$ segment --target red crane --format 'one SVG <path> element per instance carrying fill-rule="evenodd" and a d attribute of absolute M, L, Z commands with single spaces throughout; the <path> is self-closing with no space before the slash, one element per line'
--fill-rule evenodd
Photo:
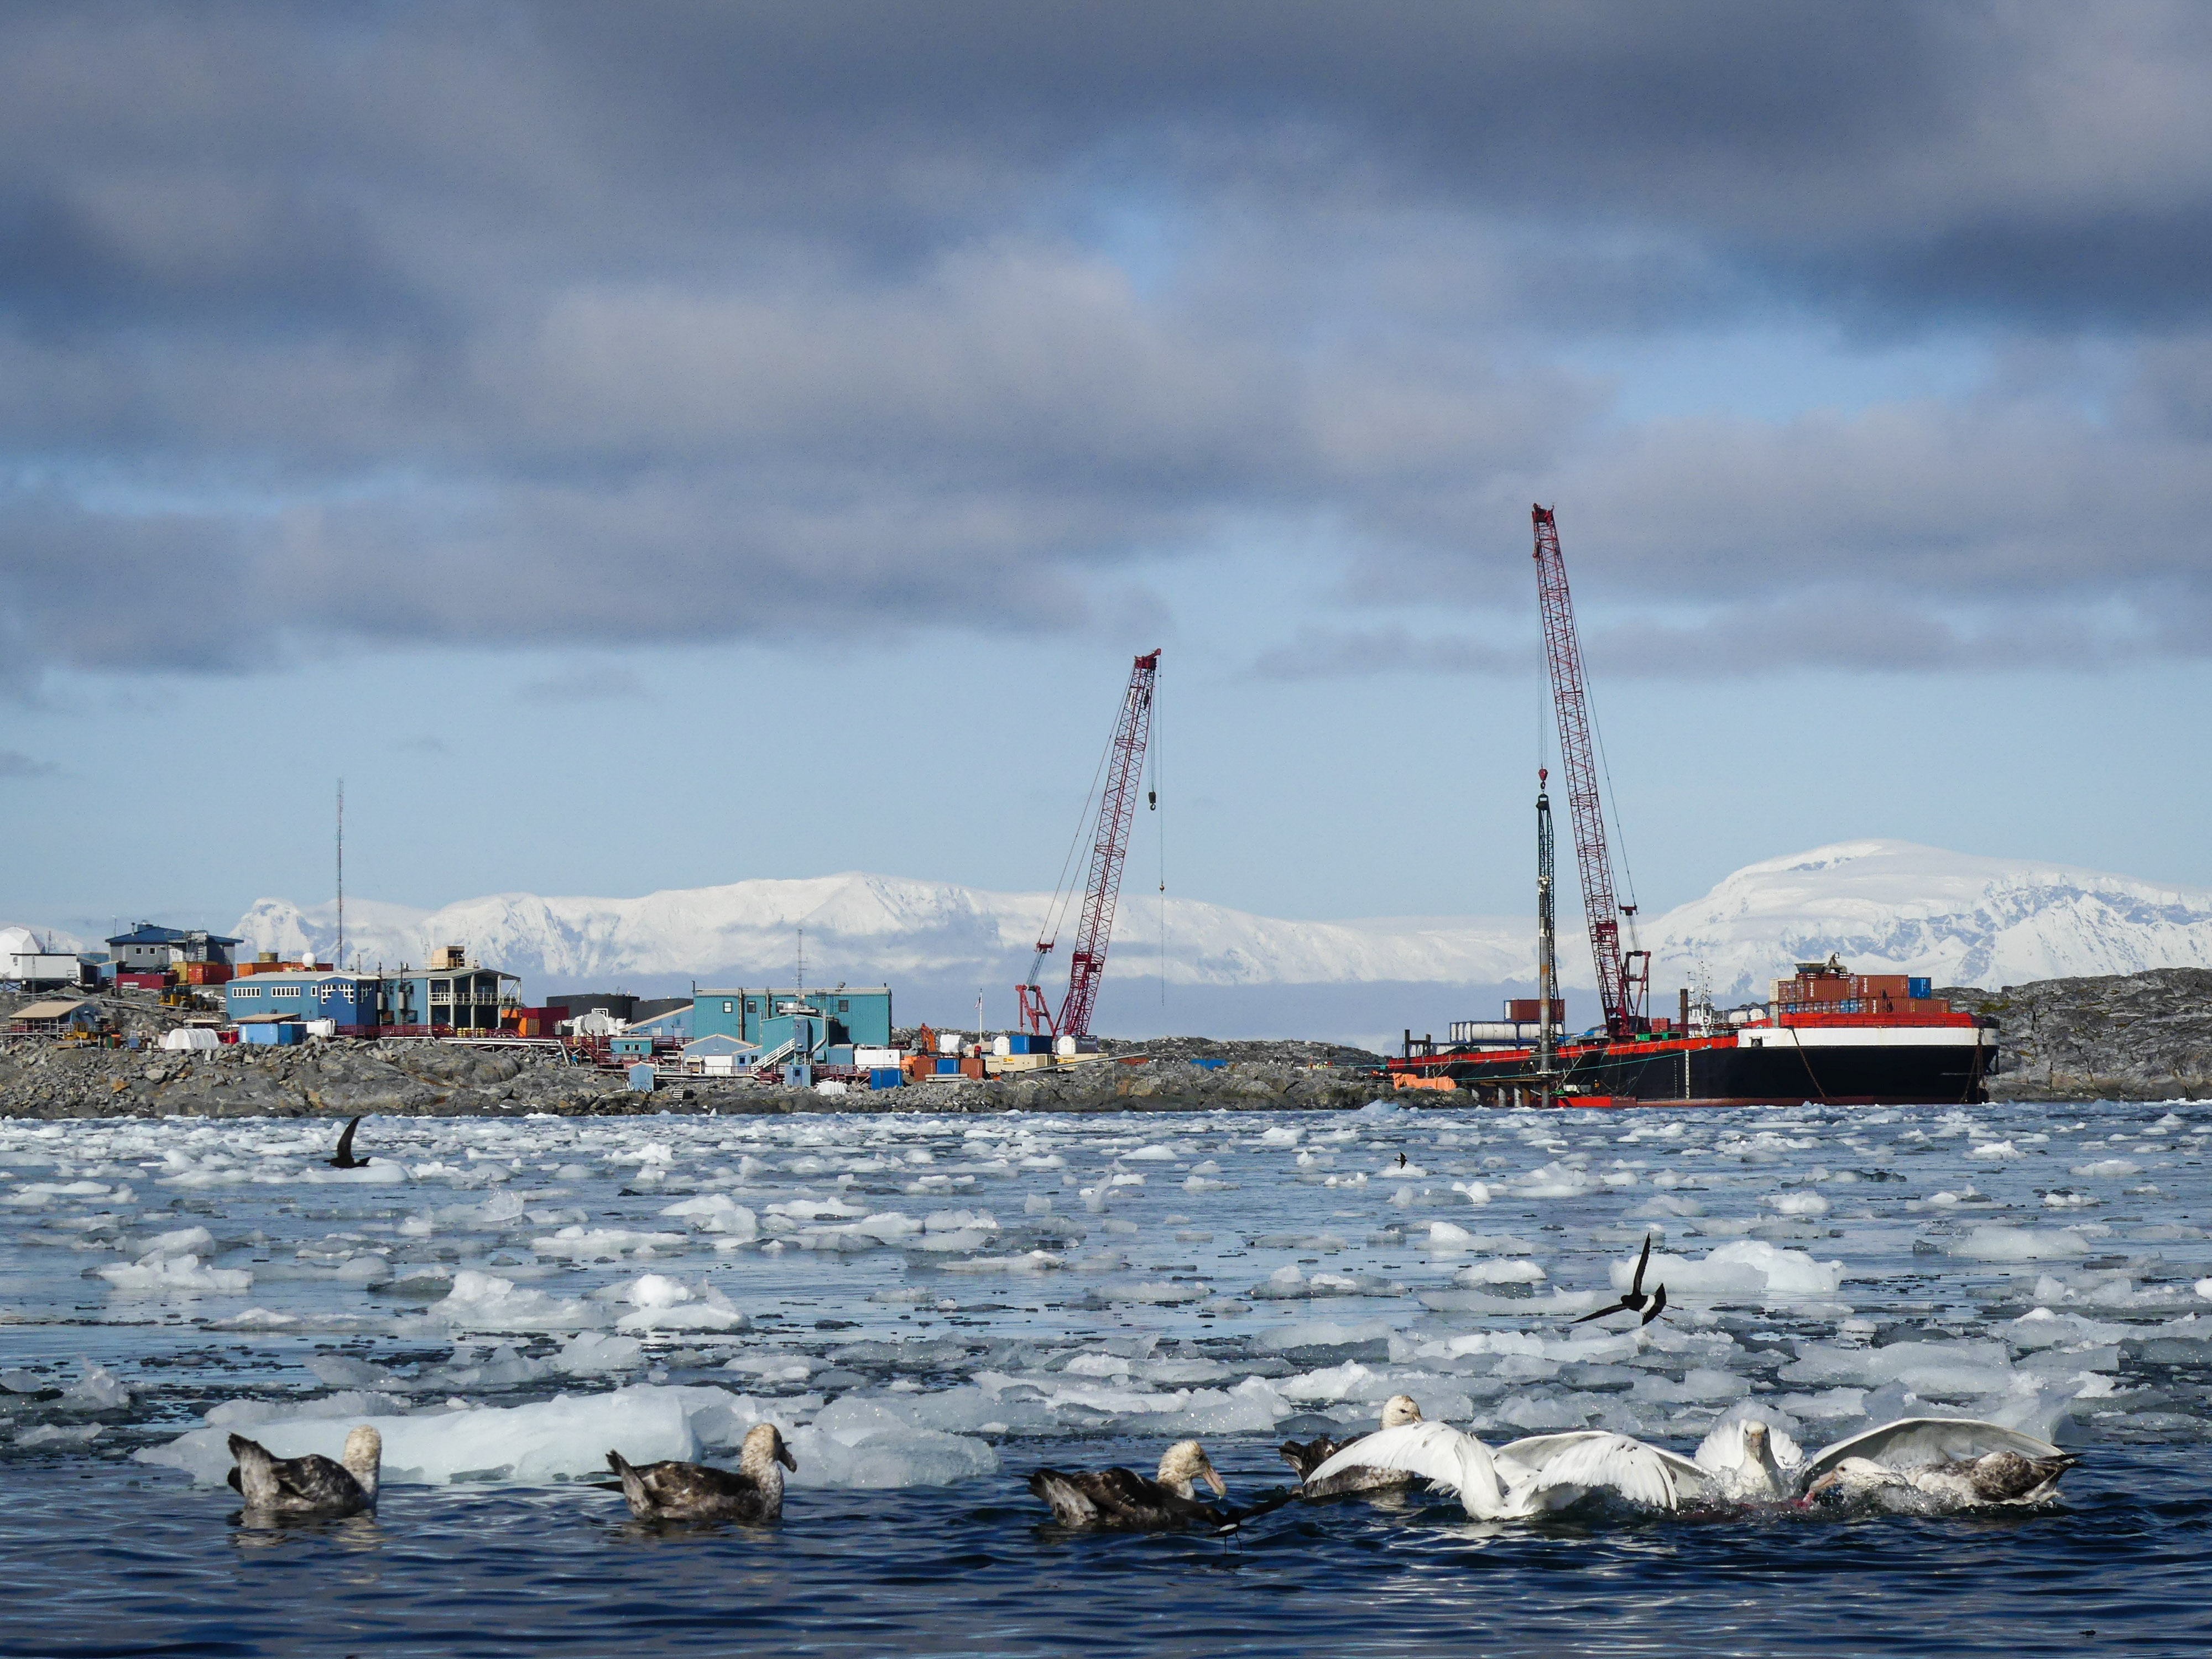
<path fill-rule="evenodd" d="M 1092 839 L 1085 895 L 1071 957 L 1068 988 L 1055 1022 L 1036 981 L 1044 957 L 1055 948 L 1059 895 L 1046 923 L 1054 933 L 1039 939 L 1029 982 L 1018 988 L 1022 1023 L 1030 1033 L 1088 1036 L 1104 969 L 1151 727 L 1154 688 L 1160 653 L 1158 650 L 1136 658 L 1104 761 L 1104 784 Z"/>
<path fill-rule="evenodd" d="M 1540 605 L 1587 922 L 1607 1036 L 1619 1040 L 1648 1029 L 1645 1011 L 1650 953 L 1622 945 L 1622 918 L 1633 919 L 1635 907 L 1617 902 L 1584 684 L 1586 678 L 1553 513 L 1540 505 L 1532 508 Z"/>

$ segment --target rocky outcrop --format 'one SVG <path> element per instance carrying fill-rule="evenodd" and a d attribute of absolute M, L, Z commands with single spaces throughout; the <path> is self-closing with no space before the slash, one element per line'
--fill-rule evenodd
<path fill-rule="evenodd" d="M 103 1116 L 298 1116 L 640 1114 L 660 1112 L 787 1113 L 861 1109 L 958 1112 L 1013 1110 L 1248 1109 L 1358 1106 L 1390 1092 L 1368 1054 L 1309 1043 L 1209 1043 L 1179 1038 L 1154 1054 L 1100 1058 L 1075 1066 L 986 1083 L 927 1084 L 873 1095 L 863 1090 L 841 1095 L 697 1077 L 667 1083 L 653 1093 L 630 1092 L 621 1073 L 565 1063 L 547 1053 L 410 1042 L 318 1042 L 291 1047 L 230 1047 L 182 1054 L 21 1038 L 0 1042 L 0 1116 L 55 1118 Z M 1188 1063 L 1188 1053 L 1224 1062 L 1215 1068 Z"/>
<path fill-rule="evenodd" d="M 1998 1020 L 2002 1039 L 1999 1065 L 1987 1084 L 1992 1099 L 2212 1099 L 2212 969 L 2175 968 L 2129 975 L 2042 981 L 1991 992 L 1974 988 L 1948 988 L 1938 991 L 1957 1007 L 1990 1015 Z"/>

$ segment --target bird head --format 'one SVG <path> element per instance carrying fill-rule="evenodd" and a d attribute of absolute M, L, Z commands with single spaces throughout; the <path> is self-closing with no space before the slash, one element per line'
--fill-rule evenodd
<path fill-rule="evenodd" d="M 1225 1482 L 1214 1468 L 1199 1441 L 1188 1440 L 1173 1444 L 1162 1456 L 1156 1476 L 1159 1482 L 1185 1498 L 1194 1496 L 1194 1483 L 1202 1479 L 1218 1496 L 1226 1496 Z"/>
<path fill-rule="evenodd" d="M 764 1474 L 771 1464 L 781 1463 L 784 1468 L 796 1472 L 795 1458 L 785 1443 L 777 1426 L 771 1423 L 761 1423 L 749 1430 L 741 1445 L 740 1468 L 754 1475 Z"/>
<path fill-rule="evenodd" d="M 1408 1395 L 1400 1393 L 1392 1396 L 1386 1401 L 1381 1414 L 1380 1427 L 1387 1429 L 1423 1421 L 1422 1413 L 1418 1403 Z"/>
<path fill-rule="evenodd" d="M 1905 1486 L 1908 1484 L 1900 1475 L 1870 1460 L 1859 1457 L 1846 1457 L 1809 1486 L 1804 1496 L 1808 1504 L 1830 1492 L 1845 1499 L 1881 1487 Z"/>
<path fill-rule="evenodd" d="M 372 1425 L 363 1423 L 349 1431 L 343 1446 L 340 1462 L 373 1500 L 377 1492 L 380 1474 L 381 1439 L 380 1431 Z"/>

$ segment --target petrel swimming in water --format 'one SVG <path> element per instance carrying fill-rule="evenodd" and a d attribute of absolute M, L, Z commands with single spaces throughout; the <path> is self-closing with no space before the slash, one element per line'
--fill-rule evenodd
<path fill-rule="evenodd" d="M 356 1133 L 362 1117 L 356 1116 L 347 1123 L 340 1136 L 334 1156 L 325 1161 L 330 1166 L 341 1169 L 368 1168 L 368 1160 L 355 1158 L 352 1149 Z"/>
<path fill-rule="evenodd" d="M 1220 1528 L 1239 1518 L 1236 1513 L 1195 1498 L 1194 1482 L 1203 1480 L 1218 1496 L 1226 1496 L 1226 1486 L 1198 1441 L 1186 1440 L 1170 1447 L 1160 1461 L 1156 1476 L 1149 1478 L 1121 1466 L 1097 1471 L 1065 1472 L 1045 1468 L 1030 1475 L 1029 1490 L 1049 1504 L 1057 1522 L 1070 1528 L 1162 1530 L 1195 1525 Z"/>
<path fill-rule="evenodd" d="M 1401 1491 L 1416 1485 L 1420 1478 L 1411 1471 L 1358 1467 L 1347 1468 L 1322 1482 L 1311 1481 L 1308 1477 L 1330 1458 L 1350 1447 L 1361 1435 L 1338 1440 L 1322 1435 L 1309 1443 L 1288 1442 L 1278 1448 L 1279 1455 L 1301 1476 L 1297 1495 L 1309 1502 L 1357 1494 Z M 1400 1394 L 1385 1401 L 1379 1426 L 1387 1430 L 1424 1420 L 1419 1407 L 1410 1396 Z"/>
<path fill-rule="evenodd" d="M 1588 1322 L 1621 1311 L 1642 1311 L 1641 1325 L 1648 1325 L 1662 1313 L 1666 1306 L 1666 1292 L 1663 1285 L 1656 1286 L 1653 1293 L 1648 1297 L 1642 1287 L 1653 1243 L 1652 1235 L 1647 1233 L 1634 1273 L 1631 1288 L 1614 1304 L 1578 1317 L 1571 1323 Z"/>
<path fill-rule="evenodd" d="M 364 1424 L 349 1432 L 339 1462 L 314 1453 L 294 1459 L 277 1459 L 258 1443 L 236 1434 L 228 1437 L 228 1448 L 236 1463 L 228 1476 L 228 1483 L 244 1497 L 248 1512 L 341 1517 L 375 1509 L 380 1483 L 381 1442 L 378 1430 Z"/>
<path fill-rule="evenodd" d="M 630 1464 L 618 1451 L 610 1450 L 606 1461 L 617 1476 L 633 1516 L 641 1520 L 730 1521 L 746 1525 L 765 1525 L 780 1521 L 784 1492 L 784 1469 L 796 1470 L 796 1461 L 774 1424 L 762 1423 L 749 1430 L 741 1445 L 738 1469 L 731 1471 L 687 1462 L 666 1461 L 640 1467 Z"/>

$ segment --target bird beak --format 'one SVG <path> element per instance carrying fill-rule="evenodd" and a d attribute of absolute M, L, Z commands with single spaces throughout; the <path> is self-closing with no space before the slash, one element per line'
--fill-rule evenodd
<path fill-rule="evenodd" d="M 795 1472 L 797 1468 L 795 1457 L 787 1445 L 780 1442 L 777 1453 L 777 1461 L 787 1469 Z"/>
<path fill-rule="evenodd" d="M 1826 1491 L 1837 1486 L 1840 1480 L 1840 1475 L 1831 1472 L 1814 1482 L 1805 1492 L 1802 1502 L 1808 1505 Z"/>
<path fill-rule="evenodd" d="M 1209 1464 L 1203 1472 L 1203 1478 L 1217 1496 L 1226 1497 L 1226 1483 L 1217 1471 Z"/>

